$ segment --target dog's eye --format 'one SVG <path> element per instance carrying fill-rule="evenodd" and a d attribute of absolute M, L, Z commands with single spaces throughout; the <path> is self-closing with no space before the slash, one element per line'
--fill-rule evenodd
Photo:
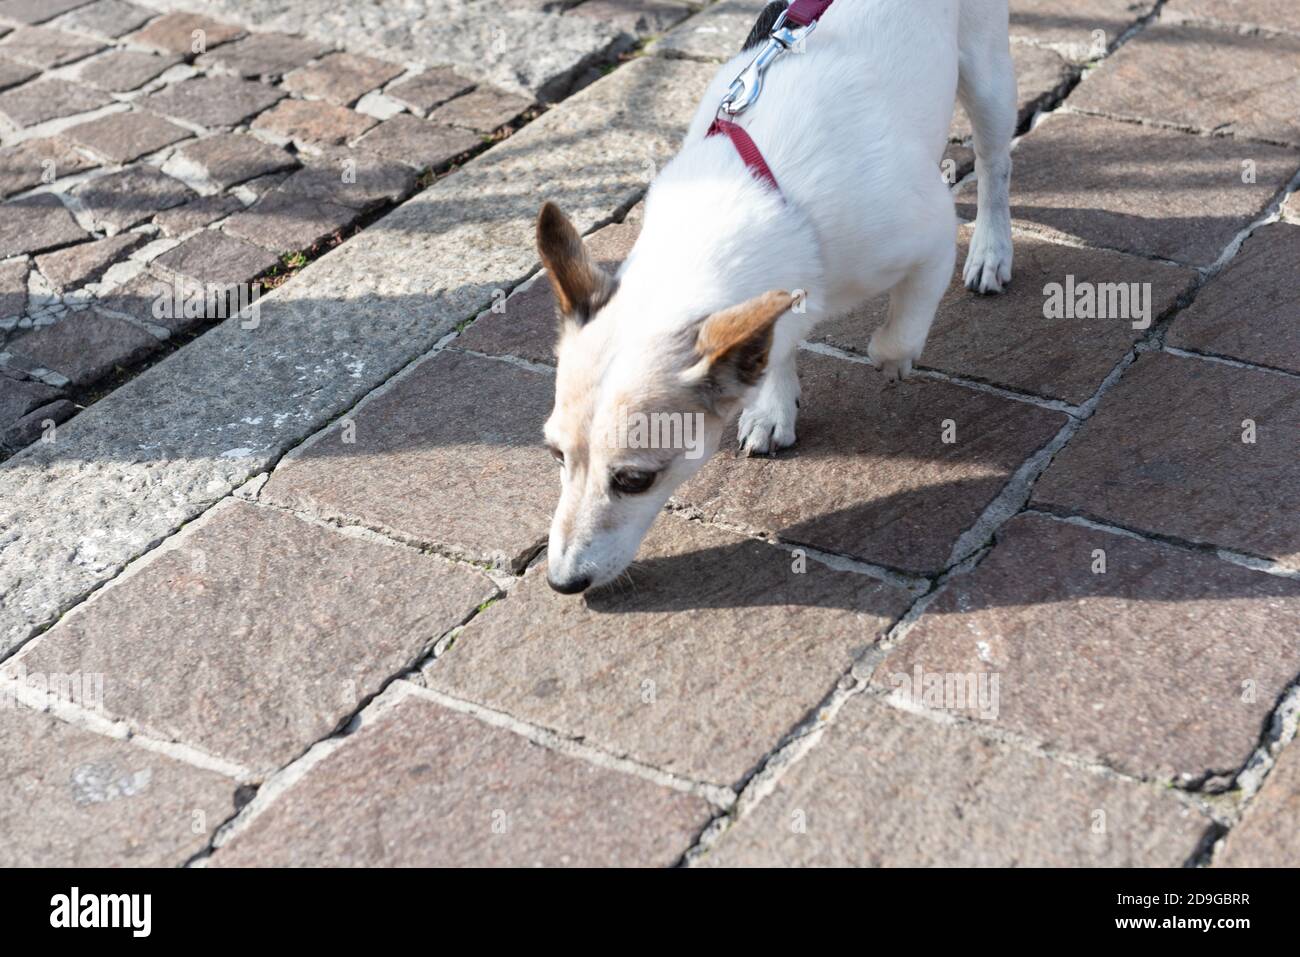
<path fill-rule="evenodd" d="M 622 469 L 613 473 L 611 480 L 611 486 L 615 491 L 625 494 L 638 494 L 647 491 L 656 479 L 658 473 L 632 469 Z"/>

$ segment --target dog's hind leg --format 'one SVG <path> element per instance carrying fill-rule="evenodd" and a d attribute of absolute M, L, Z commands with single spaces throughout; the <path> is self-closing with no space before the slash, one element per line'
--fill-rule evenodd
<path fill-rule="evenodd" d="M 1007 0 L 961 0 L 958 96 L 973 125 L 978 191 L 976 224 L 963 272 L 965 287 L 984 293 L 1000 293 L 1012 277 L 1012 244 L 1009 196 L 1011 169 L 1010 145 L 1016 125 L 1016 81 L 1009 48 Z"/>
<path fill-rule="evenodd" d="M 945 293 L 952 278 L 956 255 L 955 242 L 936 242 L 929 258 L 917 264 L 891 289 L 887 319 L 873 333 L 868 346 L 868 358 L 891 382 L 906 378 L 923 349 L 939 303 Z"/>

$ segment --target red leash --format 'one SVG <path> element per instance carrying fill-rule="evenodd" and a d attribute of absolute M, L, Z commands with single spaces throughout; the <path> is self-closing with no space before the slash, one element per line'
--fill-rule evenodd
<path fill-rule="evenodd" d="M 780 194 L 779 184 L 754 141 L 744 129 L 733 121 L 721 118 L 723 112 L 735 117 L 757 101 L 762 88 L 762 74 L 776 58 L 809 34 L 834 0 L 794 0 L 774 25 L 767 45 L 735 80 L 719 108 L 717 116 L 706 133 L 706 138 L 722 134 L 729 138 L 743 162 L 754 176 Z M 794 24 L 798 29 L 793 31 L 785 24 Z"/>

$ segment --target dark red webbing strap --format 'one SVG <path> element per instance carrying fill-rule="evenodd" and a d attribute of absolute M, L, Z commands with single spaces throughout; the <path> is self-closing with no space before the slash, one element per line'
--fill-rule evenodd
<path fill-rule="evenodd" d="M 795 0 L 786 11 L 786 22 L 801 26 L 805 26 L 819 19 L 832 4 L 833 0 Z"/>
<path fill-rule="evenodd" d="M 729 138 L 744 163 L 757 178 L 767 183 L 780 194 L 780 188 L 775 177 L 768 166 L 757 146 L 747 132 L 737 124 L 720 118 L 714 120 L 706 134 L 707 137 L 723 134 Z"/>

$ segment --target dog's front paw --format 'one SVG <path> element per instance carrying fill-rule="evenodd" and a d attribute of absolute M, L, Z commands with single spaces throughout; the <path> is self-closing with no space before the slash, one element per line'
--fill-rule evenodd
<path fill-rule="evenodd" d="M 869 341 L 867 353 L 870 363 L 882 373 L 888 382 L 898 382 L 910 377 L 916 356 L 908 355 L 898 344 L 887 341 L 889 337 L 885 325 L 878 328 Z"/>
<path fill-rule="evenodd" d="M 782 403 L 761 401 L 743 411 L 738 424 L 738 438 L 741 449 L 748 455 L 771 454 L 793 445 L 796 441 L 795 428 L 797 413 L 797 399 Z"/>
<path fill-rule="evenodd" d="M 977 223 L 963 270 L 963 279 L 966 289 L 985 294 L 1001 293 L 1010 281 L 1012 273 L 1013 246 L 1009 225 L 988 229 L 981 223 Z"/>

